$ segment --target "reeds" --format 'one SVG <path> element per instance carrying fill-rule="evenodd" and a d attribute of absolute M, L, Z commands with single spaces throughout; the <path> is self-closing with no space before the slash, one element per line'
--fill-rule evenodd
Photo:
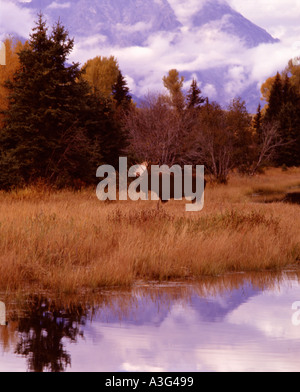
<path fill-rule="evenodd" d="M 273 186 L 289 188 L 299 181 L 300 170 L 286 173 L 273 169 L 271 172 L 251 179 L 244 177 L 234 176 L 227 187 L 220 185 L 209 185 L 206 190 L 204 211 L 197 213 L 185 213 L 185 202 L 172 201 L 158 209 L 156 202 L 119 202 L 105 203 L 98 201 L 94 190 L 52 192 L 45 189 L 32 188 L 11 193 L 0 193 L 0 290 L 34 290 L 43 289 L 69 293 L 74 293 L 84 289 L 93 290 L 105 287 L 129 287 L 138 280 L 150 280 L 197 279 L 204 276 L 214 276 L 228 272 L 272 270 L 279 270 L 300 264 L 300 206 L 282 203 L 266 204 L 257 203 L 248 194 L 258 186 Z"/>

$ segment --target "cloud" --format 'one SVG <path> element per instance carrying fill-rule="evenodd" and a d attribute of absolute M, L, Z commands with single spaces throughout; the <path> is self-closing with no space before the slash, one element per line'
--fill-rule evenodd
<path fill-rule="evenodd" d="M 259 5 L 251 0 L 228 0 L 229 4 L 244 16 L 281 39 L 280 43 L 272 44 L 262 44 L 257 47 L 249 49 L 238 36 L 233 36 L 223 30 L 228 22 L 226 18 L 208 23 L 200 28 L 193 29 L 190 23 L 191 17 L 203 7 L 207 0 L 168 0 L 180 22 L 184 25 L 179 32 L 170 32 L 156 33 L 149 35 L 145 47 L 131 46 L 123 48 L 116 46 L 108 46 L 106 36 L 99 33 L 84 38 L 79 36 L 75 37 L 75 47 L 70 60 L 83 63 L 89 59 L 99 55 L 115 56 L 132 89 L 133 94 L 140 96 L 147 94 L 149 90 L 157 92 L 163 91 L 162 77 L 172 68 L 176 68 L 182 73 L 190 73 L 190 80 L 186 80 L 186 88 L 197 70 L 198 75 L 209 70 L 213 69 L 215 73 L 212 78 L 204 83 L 199 80 L 203 93 L 208 95 L 211 99 L 218 99 L 217 92 L 219 88 L 217 83 L 221 84 L 229 100 L 238 95 L 254 84 L 259 87 L 268 77 L 285 68 L 289 59 L 295 57 L 300 54 L 300 28 L 298 19 L 300 12 L 300 2 L 296 0 L 288 0 L 284 3 L 280 0 L 262 0 Z M 0 0 L 1 13 L 0 18 L 0 40 L 4 33 L 12 31 L 22 36 L 28 36 L 33 26 L 36 15 L 24 7 L 22 8 L 11 1 Z M 151 30 L 151 23 L 137 22 L 134 26 L 121 23 L 114 26 L 117 33 L 126 35 Z M 66 9 L 72 4 L 68 1 L 63 2 L 53 1 L 48 7 Z M 218 72 L 222 67 L 226 67 L 226 73 Z M 154 0 L 158 3 L 162 4 L 162 0 Z M 220 2 L 224 0 L 208 0 Z"/>
<path fill-rule="evenodd" d="M 55 1 L 54 2 L 50 4 L 47 8 L 52 9 L 66 9 L 71 7 L 71 2 L 61 3 L 59 3 Z"/>
<path fill-rule="evenodd" d="M 176 16 L 180 22 L 184 25 L 186 25 L 189 21 L 192 15 L 201 10 L 204 5 L 207 1 L 208 0 L 188 0 L 190 1 L 182 0 L 169 0 L 169 2 L 174 11 Z"/>
<path fill-rule="evenodd" d="M 28 37 L 29 34 L 33 26 L 36 15 L 31 11 L 27 9 L 22 8 L 16 4 L 10 1 L 4 0 L 0 0 L 0 7 L 1 11 L 0 16 L 0 36 L 3 39 L 4 36 L 10 34 L 16 34 L 22 37 Z"/>
<path fill-rule="evenodd" d="M 215 86 L 211 84 L 205 84 L 204 87 L 201 87 L 204 95 L 210 97 L 210 99 L 215 100 L 217 99 L 217 91 Z"/>
<path fill-rule="evenodd" d="M 120 66 L 124 73 L 135 77 L 135 83 L 130 84 L 134 87 L 133 93 L 139 96 L 147 94 L 150 89 L 157 92 L 163 91 L 162 78 L 170 69 L 175 68 L 181 72 L 194 74 L 195 70 L 202 72 L 212 69 L 228 67 L 228 71 L 224 79 L 225 92 L 230 99 L 236 96 L 253 83 L 259 84 L 272 74 L 286 65 L 291 53 L 281 44 L 265 44 L 252 49 L 247 48 L 239 37 L 233 36 L 226 32 L 222 31 L 221 27 L 227 21 L 221 20 L 208 23 L 197 30 L 186 29 L 180 33 L 160 33 L 152 34 L 148 39 L 146 47 L 109 47 L 102 45 L 100 50 L 98 43 L 93 47 L 83 40 L 76 43 L 73 55 L 74 60 L 80 58 L 83 62 L 100 54 L 108 56 L 113 55 L 118 59 Z M 201 86 L 203 93 L 207 94 L 211 99 L 217 99 L 217 87 L 213 81 Z M 96 38 L 89 37 L 91 42 Z"/>
<path fill-rule="evenodd" d="M 121 68 L 126 75 L 130 75 L 130 84 L 135 95 L 142 96 L 147 94 L 149 90 L 157 92 L 163 91 L 162 77 L 172 68 L 177 68 L 182 73 L 189 73 L 193 76 L 195 71 L 202 73 L 212 69 L 217 70 L 226 67 L 227 71 L 224 75 L 216 74 L 215 80 L 206 81 L 198 80 L 204 94 L 208 95 L 212 99 L 218 99 L 217 92 L 219 88 L 217 84 L 217 79 L 223 76 L 224 80 L 219 80 L 229 101 L 233 97 L 237 96 L 254 84 L 258 89 L 265 79 L 284 68 L 290 58 L 295 57 L 295 50 L 291 44 L 285 40 L 275 44 L 263 44 L 251 49 L 247 48 L 244 42 L 237 36 L 232 36 L 224 30 L 228 23 L 227 17 L 206 24 L 194 30 L 189 23 L 191 16 L 201 9 L 206 1 L 202 0 L 169 0 L 170 4 L 174 10 L 177 17 L 185 26 L 179 32 L 165 33 L 156 33 L 149 36 L 145 47 L 132 46 L 123 48 L 106 46 L 102 39 L 102 46 L 95 42 L 95 46 L 79 40 L 75 46 L 74 59 L 84 62 L 88 59 L 100 55 L 114 55 L 118 60 Z M 128 26 L 124 24 L 118 24 L 117 29 L 126 32 L 145 31 L 149 26 L 144 23 L 139 23 L 133 26 Z M 231 0 L 230 4 L 240 12 L 243 2 L 236 0 Z M 268 1 L 268 7 L 265 8 L 265 15 L 272 3 Z M 192 76 L 190 80 L 186 80 L 185 87 L 191 82 Z M 92 42 L 97 37 L 91 37 L 88 41 Z M 296 4 L 294 0 L 289 0 L 291 4 Z M 251 9 L 248 3 L 248 14 Z M 272 4 L 272 9 L 277 8 Z"/>
<path fill-rule="evenodd" d="M 300 12 L 300 2 L 297 0 L 260 0 L 259 3 L 252 0 L 228 0 L 228 3 L 239 12 L 240 12 L 247 18 L 258 25 L 264 28 L 277 38 L 284 40 L 294 39 L 300 32 L 299 18 Z"/>
<path fill-rule="evenodd" d="M 122 32 L 127 33 L 144 32 L 142 31 L 150 30 L 152 27 L 152 22 L 147 23 L 143 22 L 137 22 L 136 24 L 132 25 L 123 24 L 119 23 L 115 25 L 116 29 Z"/>
<path fill-rule="evenodd" d="M 235 296 L 217 294 L 205 298 L 205 304 L 196 302 L 189 304 L 180 298 L 169 304 L 159 304 L 160 312 L 154 311 L 153 318 L 137 323 L 119 320 L 119 325 L 105 323 L 105 317 L 96 318 L 85 341 L 89 355 L 82 360 L 82 350 L 72 346 L 68 347 L 72 357 L 72 372 L 83 366 L 92 371 L 99 369 L 103 371 L 186 371 L 211 371 L 218 372 L 259 370 L 266 371 L 297 371 L 299 367 L 299 329 L 293 326 L 291 320 L 292 314 L 291 305 L 295 298 L 299 298 L 299 285 L 296 279 L 281 284 L 279 288 L 270 288 L 242 302 L 222 318 L 218 313 L 215 321 L 203 318 L 206 309 L 212 316 L 215 303 L 225 309 Z M 140 309 L 147 303 L 148 314 L 151 314 L 151 301 L 145 300 Z M 156 323 L 156 315 L 163 314 L 166 309 L 165 317 Z M 94 336 L 102 337 L 95 345 Z M 134 310 L 129 319 L 135 320 Z M 137 316 L 137 320 L 143 320 L 143 316 Z"/>

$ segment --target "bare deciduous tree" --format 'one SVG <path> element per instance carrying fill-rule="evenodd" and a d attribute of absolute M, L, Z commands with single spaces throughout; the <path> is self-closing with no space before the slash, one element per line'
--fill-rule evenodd
<path fill-rule="evenodd" d="M 183 165 L 190 164 L 205 166 L 206 173 L 211 175 L 217 182 L 227 184 L 230 172 L 234 169 L 253 175 L 262 165 L 270 162 L 277 150 L 285 144 L 280 137 L 277 126 L 265 125 L 261 130 L 259 140 L 255 140 L 255 134 L 251 125 L 251 118 L 246 110 L 245 103 L 239 99 L 233 100 L 227 111 L 223 109 L 216 103 L 208 103 L 199 109 L 185 107 L 182 111 L 174 107 L 168 96 L 160 95 L 149 95 L 141 107 L 132 109 L 124 118 L 124 125 L 129 135 L 130 143 L 130 148 L 139 162 L 145 161 L 151 164 L 167 165 L 171 166 L 175 164 Z"/>
<path fill-rule="evenodd" d="M 221 183 L 227 183 L 229 172 L 234 166 L 234 133 L 231 128 L 227 126 L 226 114 L 217 103 L 213 103 L 206 106 L 201 113 L 199 127 L 199 131 L 197 135 L 197 144 L 198 148 L 196 153 L 197 159 L 205 164 L 206 171 L 212 175 L 214 179 Z"/>
<path fill-rule="evenodd" d="M 250 173 L 252 175 L 254 175 L 260 167 L 264 165 L 269 163 L 273 159 L 276 154 L 276 151 L 280 148 L 288 145 L 294 141 L 285 142 L 280 135 L 279 130 L 278 124 L 267 123 L 262 125 L 260 138 L 261 140 L 257 148 L 257 157 L 252 166 Z"/>
<path fill-rule="evenodd" d="M 130 148 L 135 154 L 140 162 L 145 161 L 161 165 L 164 164 L 171 166 L 175 164 L 183 164 L 187 162 L 191 150 L 195 148 L 195 122 L 193 116 L 186 113 L 179 113 L 170 106 L 168 97 L 161 95 L 149 95 L 143 103 L 141 108 L 134 108 L 124 117 L 124 126 L 129 135 L 130 144 Z"/>

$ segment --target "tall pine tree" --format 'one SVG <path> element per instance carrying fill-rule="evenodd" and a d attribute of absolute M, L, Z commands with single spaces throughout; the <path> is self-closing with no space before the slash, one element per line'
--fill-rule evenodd
<path fill-rule="evenodd" d="M 257 110 L 257 112 L 253 119 L 253 127 L 255 134 L 256 137 L 259 144 L 262 142 L 262 119 L 261 104 L 259 104 Z"/>
<path fill-rule="evenodd" d="M 283 85 L 281 77 L 279 73 L 278 71 L 270 92 L 269 103 L 264 118 L 265 122 L 269 122 L 270 123 L 274 122 L 278 120 L 278 116 L 282 106 L 283 98 Z"/>
<path fill-rule="evenodd" d="M 187 95 L 187 108 L 189 109 L 193 108 L 196 109 L 202 106 L 205 102 L 205 98 L 201 96 L 201 91 L 198 86 L 196 79 L 193 79 L 192 83 Z"/>
<path fill-rule="evenodd" d="M 117 109 L 121 108 L 122 109 L 126 111 L 128 110 L 132 102 L 132 98 L 129 91 L 129 86 L 128 88 L 127 83 L 121 71 L 119 71 L 118 75 L 117 80 L 113 85 L 112 92 L 113 96 Z"/>
<path fill-rule="evenodd" d="M 278 128 L 278 135 L 283 145 L 278 149 L 276 158 L 275 159 L 275 164 L 279 166 L 283 165 L 290 166 L 300 166 L 300 96 L 294 85 L 291 85 L 289 76 L 287 73 L 284 79 L 283 79 L 278 72 L 270 91 L 269 102 L 263 121 Z"/>
<path fill-rule="evenodd" d="M 5 126 L 0 135 L 0 187 L 4 188 L 21 183 L 27 184 L 40 178 L 57 183 L 62 186 L 72 184 L 75 179 L 91 183 L 95 178 L 96 167 L 103 161 L 104 154 L 106 159 L 113 161 L 118 152 L 110 150 L 110 154 L 105 154 L 105 147 L 103 142 L 111 134 L 113 140 L 117 131 L 111 119 L 111 112 L 105 101 L 97 98 L 93 95 L 87 82 L 82 79 L 79 64 L 66 65 L 68 57 L 74 47 L 74 41 L 68 37 L 68 33 L 59 22 L 54 26 L 52 32 L 48 35 L 48 29 L 42 15 L 41 14 L 30 37 L 29 46 L 20 51 L 19 56 L 20 67 L 14 76 L 13 81 L 6 85 L 10 91 L 9 102 L 9 107 L 5 114 Z"/>
<path fill-rule="evenodd" d="M 278 116 L 278 120 L 280 125 L 280 135 L 285 144 L 278 152 L 277 161 L 276 159 L 278 165 L 295 166 L 300 166 L 300 96 L 297 92 L 294 86 L 291 85 L 288 75 L 286 75 L 283 86 L 283 97 L 281 109 Z"/>

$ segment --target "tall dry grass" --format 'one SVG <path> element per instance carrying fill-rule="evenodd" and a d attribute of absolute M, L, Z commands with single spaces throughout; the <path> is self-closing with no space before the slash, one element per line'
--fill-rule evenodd
<path fill-rule="evenodd" d="M 155 202 L 119 202 L 105 203 L 98 201 L 94 190 L 54 192 L 42 187 L 31 188 L 9 193 L 0 193 L 0 290 L 52 290 L 69 293 L 74 293 L 84 289 L 93 290 L 103 287 L 130 286 L 138 280 L 196 279 L 203 276 L 219 275 L 227 272 L 273 270 L 279 270 L 300 265 L 300 206 L 282 203 L 266 204 L 259 203 L 252 195 L 260 187 L 267 189 L 274 187 L 286 190 L 299 184 L 300 170 L 284 172 L 275 169 L 254 178 L 233 176 L 228 186 L 209 184 L 205 196 L 205 209 L 199 213 L 185 213 L 185 202 L 172 201 L 157 210 Z"/>

